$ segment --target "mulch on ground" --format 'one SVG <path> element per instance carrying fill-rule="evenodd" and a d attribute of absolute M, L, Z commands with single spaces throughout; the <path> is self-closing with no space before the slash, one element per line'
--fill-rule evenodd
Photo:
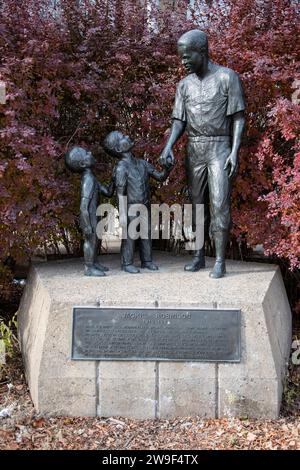
<path fill-rule="evenodd" d="M 7 365 L 0 375 L 0 449 L 52 449 L 135 450 L 165 450 L 234 449 L 300 450 L 300 366 L 290 366 L 285 392 L 281 418 L 275 421 L 242 419 L 210 419 L 190 418 L 167 420 L 148 420 L 142 421 L 120 418 L 86 418 L 52 417 L 42 416 L 35 411 L 24 378 L 21 360 L 19 356 Z"/>

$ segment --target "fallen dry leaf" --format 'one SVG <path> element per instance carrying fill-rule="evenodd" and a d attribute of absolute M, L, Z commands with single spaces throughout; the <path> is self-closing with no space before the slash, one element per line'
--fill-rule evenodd
<path fill-rule="evenodd" d="M 45 420 L 44 418 L 41 418 L 37 419 L 32 422 L 32 426 L 35 428 L 40 428 L 44 426 L 45 424 Z"/>
<path fill-rule="evenodd" d="M 11 416 L 0 420 L 0 449 L 30 449 L 52 450 L 61 449 L 70 450 L 74 449 L 93 450 L 135 450 L 144 449 L 159 450 L 232 449 L 239 450 L 254 449 L 279 450 L 286 449 L 293 450 L 300 449 L 300 406 L 300 402 L 295 401 L 293 406 L 283 408 L 285 415 L 277 420 L 258 420 L 230 418 L 212 419 L 206 419 L 195 417 L 178 418 L 173 420 L 146 420 L 142 421 L 120 417 L 108 418 L 95 417 L 73 418 L 65 416 L 59 417 L 50 417 L 37 415 L 32 403 L 24 380 L 23 387 L 20 378 L 23 371 L 21 362 L 12 364 L 9 374 L 3 380 L 11 385 L 9 391 L 5 385 L 0 394 L 0 409 L 11 407 Z"/>
<path fill-rule="evenodd" d="M 253 433 L 249 432 L 247 435 L 247 441 L 252 442 L 253 442 L 257 439 L 257 435 Z"/>

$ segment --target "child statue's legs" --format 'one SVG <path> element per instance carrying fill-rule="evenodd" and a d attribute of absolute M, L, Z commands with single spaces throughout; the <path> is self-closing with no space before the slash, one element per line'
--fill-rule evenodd
<path fill-rule="evenodd" d="M 89 236 L 86 236 L 84 241 L 83 252 L 84 250 L 85 270 L 85 275 L 88 276 L 99 276 L 97 277 L 105 276 L 105 274 L 103 270 L 99 269 L 95 263 L 96 256 L 97 252 L 97 237 L 95 233 L 93 233 Z"/>
<path fill-rule="evenodd" d="M 149 206 L 148 211 L 148 218 L 147 222 L 148 226 L 148 237 L 146 238 L 140 238 L 139 241 L 139 247 L 141 262 L 141 267 L 149 270 L 154 271 L 158 270 L 158 266 L 153 263 L 152 258 L 152 249 L 151 228 L 151 216 L 150 218 L 151 210 Z"/>
<path fill-rule="evenodd" d="M 134 257 L 135 240 L 131 238 L 130 238 L 127 233 L 127 238 L 122 240 L 121 249 L 121 262 L 123 271 L 135 274 L 140 272 L 138 268 L 135 267 L 133 263 Z"/>
<path fill-rule="evenodd" d="M 153 263 L 152 258 L 152 240 L 150 239 L 140 239 L 139 241 L 140 245 L 140 249 L 141 267 L 144 268 L 154 271 L 158 270 L 158 266 Z"/>
<path fill-rule="evenodd" d="M 94 258 L 94 266 L 98 269 L 102 271 L 109 271 L 109 268 L 98 262 L 97 251 L 97 240 L 96 243 Z"/>

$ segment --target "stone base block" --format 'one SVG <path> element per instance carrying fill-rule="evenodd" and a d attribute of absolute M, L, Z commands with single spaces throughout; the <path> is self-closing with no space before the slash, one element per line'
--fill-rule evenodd
<path fill-rule="evenodd" d="M 19 311 L 19 333 L 27 378 L 34 404 L 39 412 L 54 415 L 89 416 L 120 416 L 140 419 L 157 418 L 172 418 L 180 416 L 222 417 L 245 416 L 257 418 L 277 418 L 279 413 L 286 367 L 289 356 L 291 340 L 291 313 L 279 268 L 273 265 L 228 261 L 226 278 L 216 280 L 207 277 L 214 260 L 207 259 L 207 268 L 196 273 L 189 273 L 182 271 L 188 257 L 160 253 L 154 258 L 160 267 L 159 272 L 142 271 L 141 275 L 131 275 L 120 271 L 118 255 L 105 255 L 105 264 L 111 268 L 106 278 L 84 277 L 82 260 L 62 261 L 37 264 L 32 267 Z M 72 311 L 74 306 L 89 306 L 141 308 L 145 307 L 215 309 L 241 309 L 241 363 L 230 363 L 129 361 L 75 361 L 71 359 L 72 327 Z"/>

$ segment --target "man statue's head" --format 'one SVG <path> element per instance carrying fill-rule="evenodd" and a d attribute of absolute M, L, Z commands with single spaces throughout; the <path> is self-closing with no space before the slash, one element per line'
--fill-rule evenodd
<path fill-rule="evenodd" d="M 195 29 L 185 33 L 179 38 L 178 43 L 178 52 L 187 71 L 191 73 L 197 73 L 201 72 L 206 65 L 208 60 L 208 39 L 206 34 L 202 31 Z"/>

